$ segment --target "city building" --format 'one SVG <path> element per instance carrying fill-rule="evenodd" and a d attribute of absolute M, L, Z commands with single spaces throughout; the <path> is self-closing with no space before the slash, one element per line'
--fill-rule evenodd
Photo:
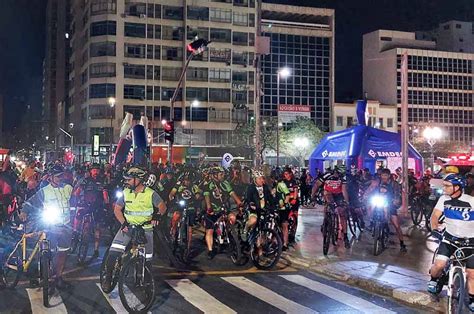
<path fill-rule="evenodd" d="M 69 86 L 68 81 L 69 60 L 70 48 L 68 44 L 70 34 L 69 33 L 70 17 L 69 13 L 70 7 L 70 0 L 48 0 L 46 8 L 46 45 L 45 58 L 43 64 L 43 81 L 42 118 L 34 120 L 41 123 L 34 126 L 41 126 L 42 136 L 58 140 L 60 143 L 64 143 L 61 133 L 57 127 L 64 127 L 67 118 L 65 114 L 61 115 L 58 114 L 58 107 L 60 103 L 68 103 L 68 90 Z"/>
<path fill-rule="evenodd" d="M 435 29 L 428 31 L 420 31 L 416 32 L 416 39 L 423 40 L 430 40 L 436 42 L 437 50 L 443 51 L 462 52 L 474 53 L 474 29 L 473 22 L 468 22 L 452 20 L 441 24 Z"/>
<path fill-rule="evenodd" d="M 396 104 L 383 104 L 378 101 L 372 100 L 367 100 L 367 125 L 392 132 L 398 132 L 397 117 L 397 108 Z M 357 102 L 351 103 L 334 103 L 333 108 L 333 119 L 332 123 L 334 131 L 339 131 L 358 124 L 356 109 Z"/>
<path fill-rule="evenodd" d="M 93 135 L 99 135 L 100 143 L 105 143 L 104 149 L 108 149 L 110 143 L 117 143 L 120 124 L 126 111 L 132 113 L 136 121 L 146 113 L 155 145 L 164 144 L 162 120 L 170 120 L 170 101 L 187 58 L 186 46 L 196 38 L 203 38 L 212 41 L 207 50 L 193 59 L 190 63 L 175 105 L 174 114 L 176 133 L 175 139 L 176 153 L 180 147 L 219 147 L 231 144 L 234 130 L 238 124 L 247 123 L 248 116 L 253 113 L 255 72 L 253 65 L 256 35 L 256 0 L 206 0 L 184 1 L 173 0 L 137 1 L 111 0 L 74 0 L 72 4 L 71 44 L 72 50 L 70 61 L 72 68 L 70 75 L 71 87 L 68 92 L 72 102 L 68 112 L 74 125 L 73 134 L 84 155 L 90 154 L 90 145 Z M 114 107 L 109 106 L 108 97 L 115 97 Z"/>
<path fill-rule="evenodd" d="M 416 39 L 415 33 L 384 30 L 377 30 L 363 36 L 363 89 L 369 99 L 378 99 L 382 104 L 398 104 L 398 125 L 401 125 L 401 58 L 404 53 L 408 53 L 408 114 L 409 126 L 413 129 L 419 129 L 429 125 L 441 127 L 444 132 L 444 140 L 452 142 L 454 146 L 461 147 L 468 150 L 474 135 L 474 91 L 473 87 L 474 73 L 474 53 L 439 51 L 435 41 Z"/>
<path fill-rule="evenodd" d="M 260 107 L 262 118 L 278 115 L 277 104 L 284 105 L 295 105 L 296 110 L 301 110 L 301 106 L 309 106 L 308 114 L 323 131 L 329 131 L 331 127 L 331 105 L 334 101 L 334 48 L 335 34 L 334 21 L 335 17 L 334 10 L 316 8 L 262 3 L 262 35 L 270 38 L 270 54 L 263 56 L 262 67 L 263 94 Z M 280 79 L 279 92 L 277 81 L 278 71 L 284 68 L 289 68 L 289 75 Z"/>
<path fill-rule="evenodd" d="M 0 94 L 0 147 L 4 146 L 5 145 L 4 134 L 4 129 L 3 131 L 4 123 L 4 110 L 3 95 Z"/>

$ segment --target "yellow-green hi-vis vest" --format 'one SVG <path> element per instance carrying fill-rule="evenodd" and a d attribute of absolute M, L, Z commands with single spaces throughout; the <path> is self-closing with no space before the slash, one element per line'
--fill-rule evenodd
<path fill-rule="evenodd" d="M 123 193 L 124 197 L 125 207 L 124 211 L 124 215 L 128 223 L 132 225 L 139 225 L 152 220 L 153 210 L 154 212 L 152 197 L 154 192 L 151 188 L 146 187 L 144 191 L 140 193 L 136 194 L 129 189 L 125 189 Z M 152 227 L 151 223 L 146 225 L 142 228 L 147 229 L 151 229 Z"/>
<path fill-rule="evenodd" d="M 72 191 L 72 187 L 70 185 L 66 185 L 63 187 L 59 187 L 55 188 L 50 184 L 42 188 L 44 195 L 44 201 L 43 203 L 45 207 L 50 206 L 56 206 L 60 209 L 61 213 L 61 224 L 68 224 L 70 221 L 70 212 L 69 203 Z"/>

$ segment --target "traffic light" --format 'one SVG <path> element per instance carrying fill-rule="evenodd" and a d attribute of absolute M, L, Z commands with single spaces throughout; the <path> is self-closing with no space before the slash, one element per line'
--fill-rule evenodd
<path fill-rule="evenodd" d="M 165 139 L 167 141 L 171 143 L 175 142 L 174 141 L 174 131 L 175 133 L 174 125 L 174 121 L 168 121 L 164 123 Z"/>
<path fill-rule="evenodd" d="M 206 40 L 201 38 L 202 39 L 197 39 L 187 45 L 187 50 L 195 54 L 202 52 L 207 46 L 207 45 L 211 42 Z"/>

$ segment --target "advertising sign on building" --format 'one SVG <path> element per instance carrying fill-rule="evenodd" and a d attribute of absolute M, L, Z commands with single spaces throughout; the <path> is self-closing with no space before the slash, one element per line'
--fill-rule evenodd
<path fill-rule="evenodd" d="M 311 116 L 311 111 L 310 106 L 304 105 L 279 105 L 279 109 L 278 107 L 279 112 L 278 114 L 279 118 L 279 122 L 284 123 L 290 123 L 296 120 L 298 116 L 299 117 L 305 117 L 310 118 Z"/>
<path fill-rule="evenodd" d="M 97 156 L 99 155 L 100 145 L 99 135 L 94 135 L 93 138 L 93 156 Z"/>

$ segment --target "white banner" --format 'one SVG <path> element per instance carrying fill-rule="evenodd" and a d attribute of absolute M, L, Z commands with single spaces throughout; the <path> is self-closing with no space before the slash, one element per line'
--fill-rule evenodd
<path fill-rule="evenodd" d="M 235 158 L 229 153 L 227 153 L 223 155 L 222 162 L 221 161 L 222 167 L 223 167 L 227 169 L 230 165 L 232 161 Z"/>
<path fill-rule="evenodd" d="M 305 105 L 279 105 L 278 110 L 279 122 L 284 123 L 290 123 L 296 120 L 298 116 L 299 117 L 305 117 L 310 118 L 311 116 L 311 110 L 309 106 Z"/>
<path fill-rule="evenodd" d="M 387 157 L 387 168 L 390 169 L 390 170 L 393 174 L 397 168 L 402 167 L 402 157 Z M 408 168 L 411 169 L 415 169 L 415 159 L 413 158 L 408 158 Z"/>

